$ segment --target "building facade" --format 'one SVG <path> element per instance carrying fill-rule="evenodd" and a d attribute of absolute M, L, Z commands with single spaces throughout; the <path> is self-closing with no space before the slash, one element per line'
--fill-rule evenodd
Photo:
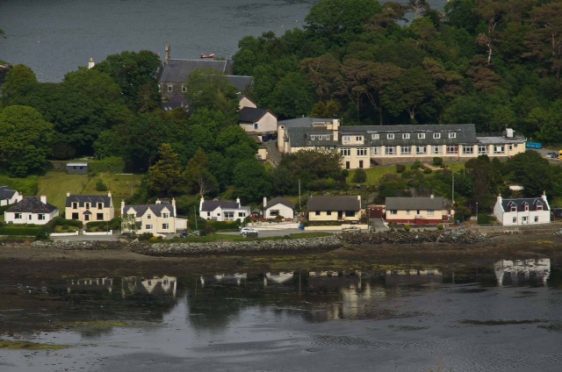
<path fill-rule="evenodd" d="M 170 202 L 163 202 L 158 199 L 154 204 L 138 205 L 126 205 L 123 200 L 121 203 L 122 229 L 122 233 L 150 234 L 157 236 L 163 236 L 177 233 L 178 231 L 187 229 L 187 219 L 177 218 L 175 198 Z"/>
<path fill-rule="evenodd" d="M 544 193 L 540 197 L 528 198 L 503 198 L 499 195 L 494 206 L 494 215 L 503 226 L 518 226 L 536 224 L 546 224 L 551 222 L 551 216 L 550 207 L 546 196 Z"/>
<path fill-rule="evenodd" d="M 4 219 L 7 224 L 19 224 L 42 225 L 46 224 L 59 215 L 59 210 L 54 206 L 48 203 L 47 202 L 47 196 L 41 196 L 39 197 L 34 196 L 30 197 L 25 197 L 19 202 L 8 209 L 4 213 Z"/>
<path fill-rule="evenodd" d="M 337 151 L 342 155 L 342 167 L 349 169 L 369 168 L 375 165 L 393 163 L 430 160 L 435 157 L 440 157 L 446 160 L 466 160 L 483 155 L 491 157 L 510 157 L 525 151 L 526 138 L 516 135 L 512 129 L 507 129 L 503 135 L 493 136 L 477 136 L 474 124 L 428 125 L 387 125 L 341 126 L 338 119 L 324 119 L 324 123 L 312 120 L 305 121 L 303 117 L 296 126 L 294 120 L 280 122 L 278 126 L 278 149 L 283 153 L 292 153 L 304 150 Z"/>
<path fill-rule="evenodd" d="M 429 197 L 387 197 L 385 200 L 385 218 L 387 222 L 399 224 L 424 225 L 435 225 L 454 221 L 454 211 L 451 209 L 450 204 L 447 200 L 441 197 L 434 197 L 433 195 Z"/>
<path fill-rule="evenodd" d="M 23 199 L 23 198 L 22 194 L 15 190 L 11 189 L 6 186 L 0 186 L 0 207 L 4 207 L 6 206 L 15 204 Z"/>
<path fill-rule="evenodd" d="M 295 218 L 294 206 L 291 202 L 284 198 L 274 198 L 269 201 L 264 197 L 263 201 L 264 213 L 264 219 L 276 219 L 281 218 L 285 220 L 291 220 Z"/>
<path fill-rule="evenodd" d="M 236 221 L 242 222 L 252 214 L 249 206 L 242 206 L 239 197 L 236 201 L 226 200 L 204 200 L 203 197 L 200 201 L 199 212 L 199 216 L 203 219 L 223 222 Z"/>
<path fill-rule="evenodd" d="M 307 214 L 309 222 L 330 221 L 353 222 L 359 221 L 362 217 L 361 200 L 361 196 L 312 196 L 308 199 L 307 206 Z"/>
<path fill-rule="evenodd" d="M 255 134 L 262 134 L 277 133 L 277 117 L 267 110 L 259 108 L 245 107 L 239 111 L 239 124 L 241 128 L 248 133 Z"/>
<path fill-rule="evenodd" d="M 81 221 L 86 224 L 93 221 L 109 221 L 114 218 L 114 207 L 111 193 L 110 192 L 106 195 L 72 195 L 68 192 L 67 194 L 65 206 L 65 218 L 75 220 Z"/>

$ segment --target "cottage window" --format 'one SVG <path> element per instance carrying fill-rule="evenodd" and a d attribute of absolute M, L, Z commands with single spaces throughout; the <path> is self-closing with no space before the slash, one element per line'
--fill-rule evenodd
<path fill-rule="evenodd" d="M 146 224 L 145 226 L 145 230 L 152 230 L 152 225 L 150 224 Z"/>
<path fill-rule="evenodd" d="M 516 212 L 517 211 L 517 207 L 514 205 L 512 205 L 510 209 L 512 213 L 513 212 Z"/>
<path fill-rule="evenodd" d="M 537 210 L 542 211 L 543 209 L 543 205 L 539 203 L 538 203 L 536 207 Z"/>
<path fill-rule="evenodd" d="M 364 164 L 363 160 L 360 160 L 359 163 L 359 168 L 362 168 L 360 169 L 364 168 Z"/>
<path fill-rule="evenodd" d="M 473 154 L 473 146 L 468 145 L 464 145 L 466 146 L 463 146 L 463 153 L 466 154 Z"/>
<path fill-rule="evenodd" d="M 167 92 L 169 93 L 173 92 L 173 86 L 172 84 L 168 84 L 167 87 Z"/>
<path fill-rule="evenodd" d="M 393 140 L 395 139 L 395 135 L 394 133 L 391 133 L 387 134 L 387 139 L 389 140 Z"/>
<path fill-rule="evenodd" d="M 397 214 L 397 210 L 390 210 L 390 214 L 392 215 L 396 215 Z"/>
<path fill-rule="evenodd" d="M 355 215 L 355 211 L 346 211 L 345 214 L 346 217 L 354 217 Z"/>
<path fill-rule="evenodd" d="M 495 154 L 499 154 L 504 153 L 504 146 L 502 145 L 498 145 L 494 147 L 494 152 Z"/>
<path fill-rule="evenodd" d="M 409 146 L 402 146 L 401 149 L 401 154 L 407 155 L 411 153 L 411 147 Z"/>
<path fill-rule="evenodd" d="M 525 211 L 529 211 L 529 205 L 526 203 L 525 202 L 524 209 Z"/>
<path fill-rule="evenodd" d="M 426 152 L 426 146 L 416 146 L 416 152 L 418 155 L 421 154 L 425 154 Z"/>
<path fill-rule="evenodd" d="M 522 219 L 522 223 L 527 223 L 528 219 L 527 216 L 523 216 Z"/>
<path fill-rule="evenodd" d="M 363 140 L 363 136 L 356 136 L 355 139 L 357 141 L 362 142 Z"/>
<path fill-rule="evenodd" d="M 104 214 L 102 213 L 97 213 L 96 215 L 96 219 L 99 221 L 103 220 L 104 218 Z"/>
<path fill-rule="evenodd" d="M 164 230 L 168 230 L 169 228 L 169 224 L 167 223 L 163 223 L 162 225 L 162 229 Z"/>
<path fill-rule="evenodd" d="M 425 139 L 426 137 L 425 133 L 418 133 L 418 139 Z"/>
<path fill-rule="evenodd" d="M 97 209 L 103 209 L 103 203 L 99 202 L 101 203 L 97 203 Z"/>
<path fill-rule="evenodd" d="M 181 89 L 183 93 L 187 92 L 187 88 L 183 83 Z"/>
<path fill-rule="evenodd" d="M 169 218 L 169 213 L 162 213 L 162 218 Z"/>
<path fill-rule="evenodd" d="M 126 216 L 130 219 L 135 219 L 135 214 L 129 214 Z"/>
<path fill-rule="evenodd" d="M 537 223 L 539 222 L 539 217 L 537 216 L 534 217 L 534 222 Z"/>
<path fill-rule="evenodd" d="M 253 126 L 254 130 L 257 130 L 259 126 L 259 124 L 258 123 L 254 123 Z"/>
<path fill-rule="evenodd" d="M 380 150 L 380 147 L 376 146 L 375 146 L 371 148 L 371 151 L 372 155 L 376 155 L 379 154 Z"/>
<path fill-rule="evenodd" d="M 517 223 L 517 217 L 513 217 L 512 220 L 513 223 Z"/>
<path fill-rule="evenodd" d="M 88 211 L 90 208 L 90 203 L 86 203 L 85 206 L 85 207 Z"/>
<path fill-rule="evenodd" d="M 246 215 L 246 213 L 244 212 L 240 212 L 238 213 L 239 217 L 245 217 Z"/>
<path fill-rule="evenodd" d="M 441 137 L 441 133 L 433 133 L 433 139 L 440 139 Z"/>
<path fill-rule="evenodd" d="M 388 155 L 395 155 L 396 151 L 396 148 L 393 146 L 387 146 L 385 149 L 385 154 Z"/>
<path fill-rule="evenodd" d="M 483 155 L 487 154 L 487 146 L 485 145 L 479 145 L 478 148 L 478 153 L 479 155 Z"/>
<path fill-rule="evenodd" d="M 224 215 L 225 219 L 233 219 L 234 217 L 234 212 L 224 212 Z"/>
<path fill-rule="evenodd" d="M 432 148 L 433 154 L 440 154 L 441 152 L 441 147 L 439 146 L 433 146 Z"/>
<path fill-rule="evenodd" d="M 332 212 L 333 211 L 328 211 L 325 213 L 329 216 L 331 216 Z"/>
<path fill-rule="evenodd" d="M 270 210 L 269 212 L 270 216 L 276 217 L 280 215 L 280 211 L 278 210 Z"/>
<path fill-rule="evenodd" d="M 85 214 L 84 216 L 84 220 L 87 221 L 91 220 L 90 219 L 90 215 L 89 214 Z"/>
<path fill-rule="evenodd" d="M 345 167 L 346 169 L 350 169 L 350 162 L 348 161 L 345 162 Z"/>
<path fill-rule="evenodd" d="M 320 211 L 316 211 L 315 214 L 317 216 L 319 216 L 320 215 Z"/>
<path fill-rule="evenodd" d="M 20 213 L 16 213 L 15 212 L 14 219 L 22 219 L 22 214 Z"/>
<path fill-rule="evenodd" d="M 45 215 L 43 214 L 38 214 L 38 220 L 45 220 Z"/>
<path fill-rule="evenodd" d="M 378 140 L 380 139 L 380 135 L 379 133 L 375 133 L 371 135 L 372 140 Z"/>
<path fill-rule="evenodd" d="M 513 148 L 514 147 L 510 144 L 508 147 L 508 149 L 510 152 Z"/>
<path fill-rule="evenodd" d="M 147 219 L 151 219 L 151 215 L 149 214 L 147 214 L 146 217 Z"/>
<path fill-rule="evenodd" d="M 350 156 L 351 152 L 351 149 L 349 148 L 341 148 L 340 150 L 340 154 L 343 156 Z"/>
<path fill-rule="evenodd" d="M 454 132 L 449 132 L 448 137 L 450 139 L 455 139 L 456 137 L 456 133 Z"/>
<path fill-rule="evenodd" d="M 74 209 L 78 209 L 78 203 L 77 202 L 73 202 L 72 204 L 72 208 Z"/>
<path fill-rule="evenodd" d="M 72 215 L 71 219 L 74 220 L 78 220 L 79 218 L 79 213 L 72 213 Z"/>
<path fill-rule="evenodd" d="M 458 152 L 458 145 L 448 145 L 447 148 L 447 154 L 457 154 Z"/>
<path fill-rule="evenodd" d="M 410 133 L 403 133 L 402 135 L 402 139 L 406 140 L 410 139 Z"/>
<path fill-rule="evenodd" d="M 358 148 L 356 149 L 357 153 L 357 156 L 366 156 L 367 154 L 367 148 Z"/>

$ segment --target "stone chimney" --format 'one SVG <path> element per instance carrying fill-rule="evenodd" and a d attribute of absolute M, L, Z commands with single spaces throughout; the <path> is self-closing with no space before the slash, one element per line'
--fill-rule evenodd
<path fill-rule="evenodd" d="M 267 206 L 267 197 L 264 196 L 263 199 L 263 208 L 265 209 Z"/>
<path fill-rule="evenodd" d="M 110 191 L 108 191 L 107 196 L 110 198 L 112 198 L 112 195 Z"/>
<path fill-rule="evenodd" d="M 172 198 L 172 202 L 170 203 L 172 203 L 173 213 L 173 217 L 176 217 L 177 216 L 176 207 L 176 203 L 175 198 Z"/>
<path fill-rule="evenodd" d="M 47 204 L 47 196 L 43 195 L 41 195 L 40 198 L 41 203 L 46 204 Z"/>
<path fill-rule="evenodd" d="M 125 202 L 124 200 L 121 200 L 121 214 L 122 218 L 124 216 Z"/>
<path fill-rule="evenodd" d="M 242 207 L 241 206 L 241 201 L 239 197 L 236 198 L 236 203 L 238 204 L 238 208 Z"/>
<path fill-rule="evenodd" d="M 158 204 L 156 205 L 161 204 L 161 201 L 158 197 L 155 202 L 155 204 Z"/>
<path fill-rule="evenodd" d="M 90 57 L 87 65 L 87 68 L 90 69 L 94 68 L 95 66 L 96 65 L 94 60 L 93 57 Z"/>
<path fill-rule="evenodd" d="M 278 126 L 277 135 L 277 145 L 279 152 L 283 153 L 287 152 L 285 150 L 285 135 L 286 129 L 284 125 L 280 125 Z"/>
<path fill-rule="evenodd" d="M 337 142 L 338 140 L 339 142 L 339 131 L 340 123 L 339 119 L 334 119 L 333 118 L 332 123 L 330 126 L 332 131 L 333 136 L 333 140 Z"/>
<path fill-rule="evenodd" d="M 70 197 L 71 193 L 69 192 L 67 192 L 66 195 L 67 198 Z"/>
<path fill-rule="evenodd" d="M 169 42 L 166 42 L 164 52 L 164 63 L 167 64 L 168 64 L 170 59 L 171 59 L 171 46 Z"/>
<path fill-rule="evenodd" d="M 201 197 L 199 207 L 199 211 L 201 212 L 203 207 L 204 199 L 205 198 Z"/>
<path fill-rule="evenodd" d="M 543 200 L 547 203 L 548 203 L 547 196 L 546 197 L 546 193 L 544 190 L 541 196 L 542 200 Z"/>

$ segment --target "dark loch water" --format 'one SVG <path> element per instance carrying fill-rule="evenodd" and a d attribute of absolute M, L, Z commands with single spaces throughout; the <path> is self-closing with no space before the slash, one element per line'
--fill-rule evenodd
<path fill-rule="evenodd" d="M 248 35 L 258 35 L 269 30 L 281 34 L 292 28 L 302 26 L 304 18 L 315 0 L 0 0 L 0 26 L 7 34 L 7 39 L 0 39 L 0 60 L 28 65 L 34 70 L 41 81 L 60 81 L 66 73 L 86 64 L 90 57 L 101 62 L 107 55 L 127 50 L 150 50 L 162 55 L 165 42 L 169 41 L 172 46 L 172 55 L 178 58 L 196 58 L 203 52 L 215 52 L 218 56 L 228 57 L 236 53 L 239 39 Z M 434 0 L 429 3 L 441 7 L 445 0 Z"/>
<path fill-rule="evenodd" d="M 348 271 L 207 274 L 176 277 L 167 275 L 67 279 L 59 278 L 33 283 L 0 281 L 0 295 L 5 303 L 0 313 L 2 338 L 68 345 L 66 349 L 51 351 L 0 350 L 0 370 L 5 371 L 315 371 L 559 371 L 562 360 L 562 278 L 560 267 L 550 260 L 513 260 L 507 259 L 485 267 L 468 268 L 455 272 L 436 267 L 395 267 L 368 272 Z"/>

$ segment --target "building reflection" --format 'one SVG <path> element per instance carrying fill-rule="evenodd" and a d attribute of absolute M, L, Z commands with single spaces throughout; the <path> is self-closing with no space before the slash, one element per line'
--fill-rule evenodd
<path fill-rule="evenodd" d="M 142 294 L 140 295 L 163 296 L 170 296 L 175 298 L 177 294 L 177 278 L 173 276 L 167 276 L 165 275 L 160 277 L 156 276 L 148 278 L 133 276 L 125 277 L 121 279 L 121 294 L 123 298 L 131 295 Z"/>
<path fill-rule="evenodd" d="M 82 292 L 85 291 L 97 291 L 101 292 L 106 291 L 111 294 L 113 290 L 114 278 L 104 277 L 102 278 L 86 278 L 72 279 L 68 281 L 67 286 L 67 293 L 71 293 L 74 291 Z"/>
<path fill-rule="evenodd" d="M 425 268 L 423 269 L 410 269 L 388 270 L 385 273 L 385 283 L 388 285 L 415 285 L 433 283 L 441 283 L 443 280 L 443 275 L 441 271 L 435 268 Z"/>
<path fill-rule="evenodd" d="M 541 258 L 537 259 L 509 260 L 499 260 L 493 265 L 498 286 L 509 285 L 516 285 L 526 283 L 537 283 L 546 286 L 551 272 L 551 260 L 548 258 Z"/>

